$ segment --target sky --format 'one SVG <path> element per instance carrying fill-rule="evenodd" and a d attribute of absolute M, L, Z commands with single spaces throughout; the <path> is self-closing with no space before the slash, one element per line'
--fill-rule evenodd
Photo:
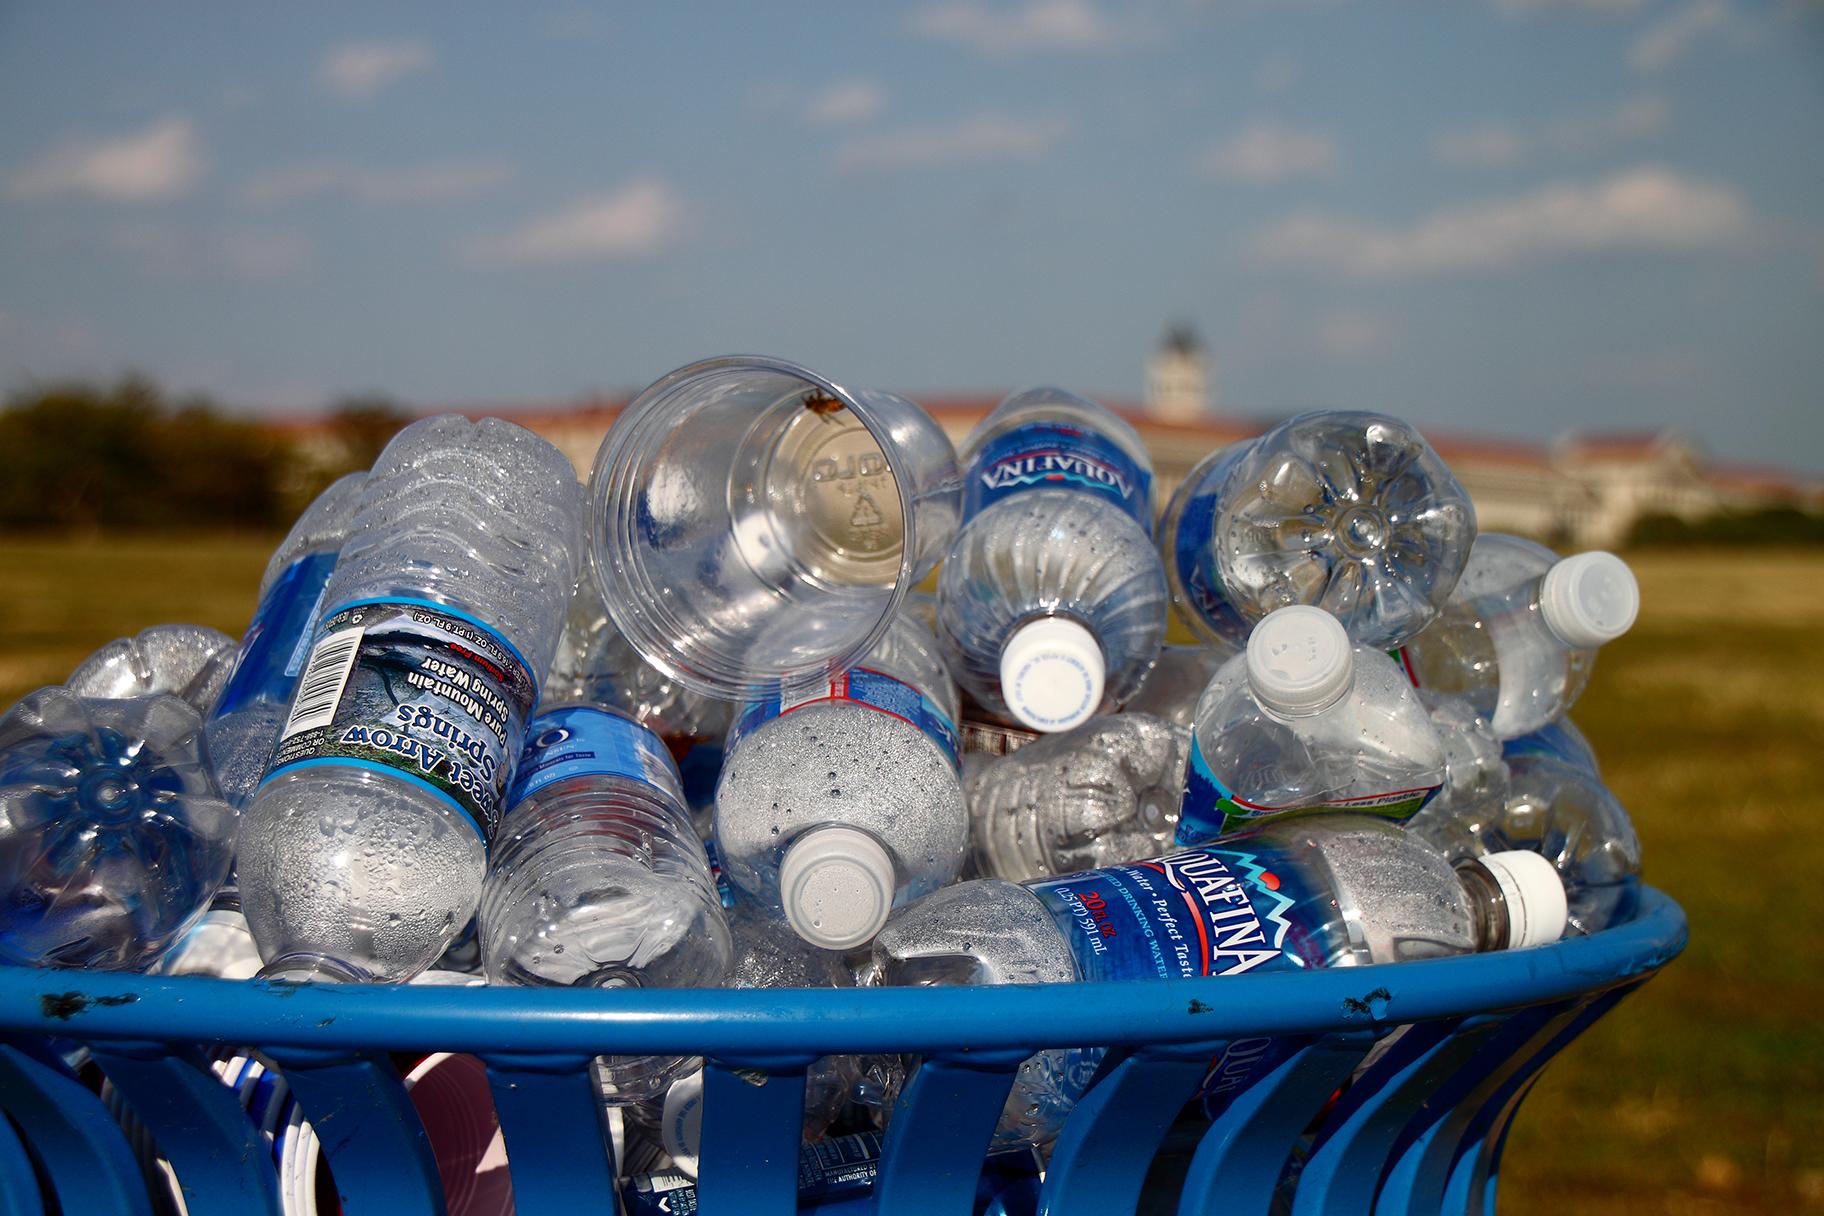
<path fill-rule="evenodd" d="M 0 3 L 0 391 L 131 370 L 249 411 L 308 414 L 343 396 L 381 392 L 418 405 L 553 404 L 634 389 L 697 357 L 745 351 L 793 358 L 847 384 L 938 396 L 1052 383 L 1118 402 L 1142 397 L 1145 361 L 1172 322 L 1188 322 L 1209 348 L 1221 412 L 1263 418 L 1311 407 L 1384 409 L 1436 430 L 1546 442 L 1569 431 L 1676 428 L 1722 459 L 1824 471 L 1824 6 L 1816 0 L 1353 0 L 921 0 L 912 4 L 448 5 Z"/>

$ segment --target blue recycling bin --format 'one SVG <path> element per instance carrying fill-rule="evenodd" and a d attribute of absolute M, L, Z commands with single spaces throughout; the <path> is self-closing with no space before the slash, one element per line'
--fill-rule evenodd
<path fill-rule="evenodd" d="M 1265 1213 L 1295 1145 L 1304 1160 L 1292 1201 L 1295 1214 L 1493 1213 L 1502 1146 L 1518 1106 L 1553 1055 L 1683 950 L 1687 921 L 1675 901 L 1648 888 L 1635 919 L 1592 936 L 1519 951 L 1378 966 L 1177 981 L 965 989 L 637 991 L 291 985 L 0 967 L 0 1213 L 150 1213 L 147 1184 L 120 1127 L 95 1093 L 64 1065 L 72 1044 L 82 1044 L 169 1158 L 190 1215 L 279 1212 L 272 1157 L 233 1095 L 207 1067 L 209 1048 L 253 1046 L 280 1067 L 320 1139 L 346 1213 L 440 1213 L 444 1205 L 435 1165 L 390 1053 L 470 1052 L 486 1061 L 520 1214 L 612 1212 L 614 1179 L 587 1062 L 598 1054 L 700 1054 L 706 1058 L 698 1204 L 709 1215 L 795 1213 L 803 1069 L 819 1055 L 910 1051 L 927 1057 L 894 1112 L 871 1202 L 882 1216 L 970 1213 L 991 1133 L 1019 1062 L 1037 1048 L 1105 1044 L 1112 1050 L 1052 1152 L 1043 1187 L 1044 1212 L 1104 1215 L 1135 1210 L 1160 1143 L 1226 1043 L 1272 1035 L 1296 1047 L 1207 1126 L 1187 1156 L 1180 1213 Z M 1345 1087 L 1379 1040 L 1408 1027 Z"/>

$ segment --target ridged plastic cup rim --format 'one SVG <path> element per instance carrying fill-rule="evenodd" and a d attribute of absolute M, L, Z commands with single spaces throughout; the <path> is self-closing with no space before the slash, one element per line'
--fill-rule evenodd
<path fill-rule="evenodd" d="M 811 677 L 845 671 L 881 640 L 909 591 L 918 548 L 911 477 L 901 452 L 871 406 L 849 389 L 801 365 L 768 355 L 726 355 L 698 361 L 673 370 L 644 389 L 623 409 L 598 451 L 589 482 L 590 532 L 585 553 L 597 587 L 613 623 L 648 662 L 690 691 L 716 699 L 742 701 Z M 841 402 L 875 439 L 891 473 L 900 502 L 903 532 L 899 573 L 877 620 L 866 636 L 820 662 L 761 677 L 721 680 L 695 672 L 627 600 L 635 597 L 650 612 L 662 599 L 632 555 L 638 552 L 632 529 L 634 485 L 642 464 L 623 459 L 675 425 L 660 407 L 686 384 L 739 370 L 793 377 Z M 610 543 L 628 555 L 624 577 L 633 597 L 623 596 L 611 580 L 600 554 Z M 618 526 L 612 533 L 604 526 L 611 500 L 619 505 Z"/>

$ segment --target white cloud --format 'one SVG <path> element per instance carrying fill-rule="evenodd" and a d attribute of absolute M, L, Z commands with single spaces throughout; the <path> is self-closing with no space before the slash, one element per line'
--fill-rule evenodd
<path fill-rule="evenodd" d="M 842 171 L 937 169 L 964 165 L 1037 161 L 1068 134 L 1068 125 L 1057 119 L 1026 119 L 983 113 L 947 126 L 885 132 L 852 138 L 836 151 L 835 166 Z"/>
<path fill-rule="evenodd" d="M 1586 13 L 1601 16 L 1619 16 L 1631 14 L 1643 8 L 1647 0 L 1495 0 L 1495 8 L 1506 15 L 1519 16 L 1553 15 L 1563 13 Z"/>
<path fill-rule="evenodd" d="M 1391 226 L 1308 211 L 1297 213 L 1257 233 L 1251 242 L 1252 255 L 1264 263 L 1337 271 L 1360 277 L 1389 277 L 1508 267 L 1529 260 L 1612 250 L 1697 250 L 1729 246 L 1747 235 L 1751 212 L 1742 197 L 1730 187 L 1689 179 L 1663 168 L 1645 167 L 1618 173 L 1588 185 L 1556 184 L 1517 196 L 1440 209 L 1406 226 Z"/>
<path fill-rule="evenodd" d="M 187 192 L 205 172 L 206 160 L 200 139 L 188 118 L 170 115 L 139 133 L 114 138 L 71 141 L 15 173 L 9 180 L 9 193 L 19 198 L 85 195 L 112 201 L 142 202 L 174 198 Z"/>
<path fill-rule="evenodd" d="M 1298 80 L 1303 72 L 1296 61 L 1283 57 L 1274 57 L 1263 62 L 1255 73 L 1255 86 L 1261 93 L 1269 95 L 1279 95 L 1291 88 Z"/>
<path fill-rule="evenodd" d="M 806 110 L 806 116 L 811 123 L 824 126 L 849 125 L 866 122 L 879 114 L 885 104 L 885 93 L 879 85 L 871 81 L 853 80 L 837 83 L 811 99 Z"/>
<path fill-rule="evenodd" d="M 675 246 L 684 234 L 687 206 L 671 185 L 654 176 L 642 176 L 616 190 L 584 198 L 555 213 L 533 219 L 504 234 L 471 242 L 466 251 L 471 261 L 495 265 L 540 264 L 590 259 L 625 259 L 655 255 Z"/>
<path fill-rule="evenodd" d="M 372 204 L 431 202 L 477 194 L 503 184 L 513 175 L 510 167 L 495 161 L 459 160 L 389 168 L 369 168 L 333 162 L 307 162 L 272 169 L 248 179 L 238 192 L 243 201 L 264 205 L 282 204 L 309 197 L 341 197 Z"/>
<path fill-rule="evenodd" d="M 1628 56 L 1630 66 L 1636 71 L 1650 74 L 1664 71 L 1682 59 L 1703 39 L 1725 32 L 1734 22 L 1732 10 L 1726 0 L 1692 0 L 1688 4 L 1662 18 L 1643 31 L 1630 48 Z"/>
<path fill-rule="evenodd" d="M 1494 125 L 1442 132 L 1433 142 L 1433 155 L 1442 163 L 1460 168 L 1493 169 L 1512 167 L 1542 156 L 1586 157 L 1600 153 L 1618 144 L 1648 138 L 1665 131 L 1671 110 L 1663 98 L 1646 96 L 1626 100 L 1611 108 L 1568 116 L 1536 129 Z"/>
<path fill-rule="evenodd" d="M 1334 356 L 1359 357 L 1382 353 L 1397 342 L 1400 332 L 1399 327 L 1387 317 L 1365 314 L 1345 314 L 1321 318 L 1315 328 L 1316 341 L 1321 350 Z"/>
<path fill-rule="evenodd" d="M 1197 160 L 1199 170 L 1208 175 L 1259 185 L 1270 184 L 1299 177 L 1326 176 L 1335 172 L 1339 158 L 1334 140 L 1326 134 L 1300 130 L 1273 123 L 1256 123 L 1244 129 L 1222 144 L 1208 150 Z"/>
<path fill-rule="evenodd" d="M 995 6 L 976 0 L 936 0 L 913 13 L 912 28 L 917 33 L 936 40 L 952 41 L 983 54 L 1006 55 L 1045 50 L 1082 50 L 1104 47 L 1121 41 L 1128 35 L 1109 20 L 1091 0 L 1022 0 L 1010 7 Z"/>
<path fill-rule="evenodd" d="M 323 87 L 335 95 L 351 100 L 367 100 L 406 76 L 428 69 L 435 59 L 429 46 L 417 41 L 352 43 L 333 48 L 325 54 L 319 66 L 318 77 Z"/>

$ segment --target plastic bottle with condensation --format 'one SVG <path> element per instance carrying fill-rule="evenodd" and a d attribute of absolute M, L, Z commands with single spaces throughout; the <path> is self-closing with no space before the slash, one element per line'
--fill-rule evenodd
<path fill-rule="evenodd" d="M 770 915 L 781 915 L 804 940 L 825 949 L 848 950 L 866 943 L 896 907 L 955 879 L 967 840 L 968 818 L 959 776 L 956 690 L 928 632 L 908 616 L 895 617 L 882 641 L 852 671 L 747 705 L 730 731 L 716 799 L 715 835 L 725 876 L 742 898 Z"/>
<path fill-rule="evenodd" d="M 1151 542 L 1153 515 L 1152 467 L 1143 443 L 1129 424 L 1098 404 L 1058 389 L 1037 387 L 1006 398 L 965 440 L 958 458 L 965 464 L 963 526 L 940 570 L 937 590 L 939 638 L 954 678 L 985 708 L 1042 732 L 1069 730 L 1099 712 L 1111 711 L 1134 693 L 1158 653 L 1165 631 L 1166 592 L 1163 572 Z"/>
<path fill-rule="evenodd" d="M 1569 927 L 1574 934 L 1590 934 L 1631 918 L 1638 907 L 1642 848 L 1629 816 L 1615 796 L 1588 770 L 1542 753 L 1508 759 L 1509 787 L 1504 802 L 1422 812 L 1407 825 L 1454 862 L 1498 851 L 1523 850 L 1541 855 L 1555 867 L 1569 893 Z"/>
<path fill-rule="evenodd" d="M 853 986 L 854 976 L 841 955 L 808 944 L 775 919 L 739 902 L 725 910 L 735 953 L 726 988 L 840 988 Z M 669 1086 L 663 1096 L 628 1109 L 629 1122 L 648 1140 L 656 1140 L 673 1166 L 693 1179 L 697 1177 L 703 1090 L 700 1058 L 692 1069 Z M 841 1111 L 860 1075 L 860 1063 L 855 1056 L 824 1056 L 813 1062 L 806 1071 L 802 1137 L 806 1143 L 822 1138 Z"/>
<path fill-rule="evenodd" d="M 30 693 L 0 719 L 0 908 L 0 963 L 134 971 L 147 969 L 199 919 L 228 875 L 234 854 L 235 812 L 219 795 L 205 760 L 201 718 L 189 702 L 168 693 L 125 699 L 86 699 L 59 686 Z"/>
<path fill-rule="evenodd" d="M 989 878 L 952 886 L 898 913 L 875 939 L 861 977 L 868 983 L 893 986 L 1155 980 L 1399 962 L 1556 941 L 1565 926 L 1565 895 L 1557 873 L 1534 853 L 1492 853 L 1455 869 L 1423 840 L 1376 816 L 1337 814 L 1267 824 L 1226 840 L 1162 857 L 1019 885 Z M 1021 1064 L 996 1133 L 996 1145 L 1053 1139 L 1094 1074 L 1103 1050 L 1065 1047 L 1042 1051 Z M 1206 1079 L 1200 1099 L 1211 1117 L 1298 1044 L 1268 1038 L 1230 1042 Z M 881 1109 L 889 1111 L 903 1074 L 888 1074 Z"/>
<path fill-rule="evenodd" d="M 979 759 L 966 766 L 964 784 L 971 817 L 971 851 L 975 874 L 1016 882 L 1091 869 L 1164 852 L 1172 847 L 1183 789 L 1190 730 L 1148 715 L 1131 712 L 1093 718 L 1072 731 L 1045 736 L 1004 757 Z"/>
<path fill-rule="evenodd" d="M 212 762 L 224 796 L 237 807 L 244 807 L 263 776 L 306 659 L 330 574 L 353 521 L 366 473 L 352 473 L 331 484 L 305 509 L 269 560 L 260 584 L 257 609 L 234 655 L 232 671 L 208 719 L 206 733 Z"/>
<path fill-rule="evenodd" d="M 1321 606 L 1338 617 L 1356 643 L 1380 649 L 1394 648 L 1429 625 L 1452 592 L 1476 534 L 1475 512 L 1469 496 L 1420 433 L 1396 417 L 1359 411 L 1313 411 L 1287 420 L 1253 440 L 1231 445 L 1200 461 L 1179 486 L 1161 519 L 1160 542 L 1176 609 L 1187 625 L 1204 637 L 1243 645 L 1253 625 L 1276 608 L 1298 604 Z"/>
<path fill-rule="evenodd" d="M 1123 706 L 1123 712 L 1148 714 L 1184 727 L 1191 726 L 1197 703 L 1220 667 L 1240 651 L 1240 647 L 1222 641 L 1203 645 L 1166 645 L 1142 682 L 1139 689 Z"/>
<path fill-rule="evenodd" d="M 1222 667 L 1201 698 L 1196 712 L 1177 838 L 1184 845 L 1223 836 L 1264 818 L 1325 810 L 1366 812 L 1398 822 L 1409 818 L 1434 796 L 1445 780 L 1445 749 L 1430 715 L 1396 664 L 1383 652 L 1352 643 L 1337 618 L 1319 608 L 1301 605 L 1275 610 L 1256 626 L 1244 651 Z"/>
<path fill-rule="evenodd" d="M 184 624 L 153 625 L 131 637 L 118 638 L 93 652 L 74 669 L 63 686 L 78 696 L 90 699 L 124 699 L 169 694 L 182 698 L 201 714 L 209 715 L 228 679 L 235 644 L 231 637 L 213 628 Z"/>
<path fill-rule="evenodd" d="M 615 707 L 654 731 L 666 742 L 678 764 L 685 795 L 701 831 L 707 833 L 723 757 L 724 740 L 736 706 L 691 691 L 644 659 L 614 624 L 602 600 L 597 580 L 586 571 L 575 590 L 550 674 L 543 685 L 542 700 L 546 705 L 578 701 Z"/>
<path fill-rule="evenodd" d="M 725 981 L 731 960 L 731 940 L 703 846 L 695 833 L 670 752 L 654 732 L 606 707 L 577 704 L 549 709 L 533 719 L 481 898 L 477 923 L 487 978 L 497 984 L 607 988 L 718 987 Z M 606 1099 L 618 1105 L 649 1100 L 686 1069 L 688 1057 L 615 1057 L 598 1059 L 595 1077 Z"/>
<path fill-rule="evenodd" d="M 1639 587 L 1625 562 L 1611 553 L 1593 551 L 1562 559 L 1545 547 L 1519 537 L 1490 533 L 1478 537 L 1462 580 L 1436 623 L 1406 644 L 1400 654 L 1411 681 L 1421 689 L 1464 697 L 1490 721 L 1497 737 L 1505 740 L 1534 732 L 1565 714 L 1588 683 L 1598 647 L 1627 633 L 1639 612 Z"/>
<path fill-rule="evenodd" d="M 363 485 L 356 516 L 325 592 L 325 610 L 267 773 L 243 817 L 237 866 L 244 911 L 272 978 L 405 979 L 435 961 L 476 910 L 492 836 L 578 572 L 581 489 L 564 455 L 539 436 L 503 420 L 443 416 L 414 422 L 389 443 Z"/>

